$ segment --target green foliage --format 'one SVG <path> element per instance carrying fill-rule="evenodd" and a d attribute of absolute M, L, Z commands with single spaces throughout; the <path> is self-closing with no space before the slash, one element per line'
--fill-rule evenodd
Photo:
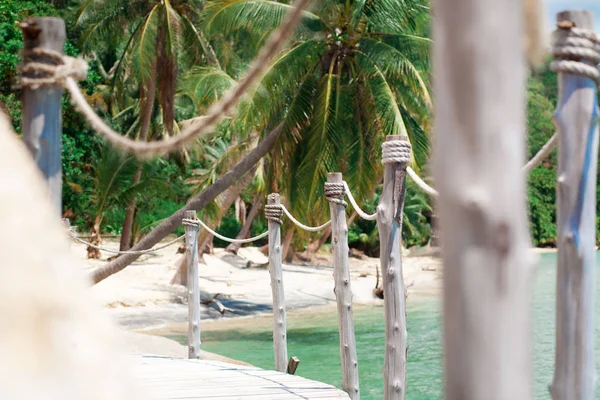
<path fill-rule="evenodd" d="M 528 181 L 528 203 L 530 219 L 530 229 L 534 245 L 539 246 L 553 246 L 556 242 L 556 209 L 555 205 L 556 197 L 556 183 L 557 151 L 553 150 L 549 157 L 529 174 Z M 546 97 L 547 93 L 546 87 L 543 83 L 547 74 L 540 76 L 535 76 L 531 78 L 529 83 L 527 101 L 528 140 L 527 159 L 532 158 L 554 133 L 555 129 L 552 122 L 556 92 L 553 98 Z"/>
<path fill-rule="evenodd" d="M 407 180 L 407 186 L 405 200 L 402 231 L 402 237 L 403 243 L 406 247 L 426 245 L 429 240 L 431 232 L 426 216 L 431 214 L 432 209 L 428 202 L 428 197 L 411 181 Z M 368 221 L 359 218 L 349 227 L 349 245 L 359 249 L 369 255 L 378 256 L 379 248 L 379 239 L 376 221 Z M 379 184 L 371 200 L 366 201 L 361 208 L 366 212 L 370 214 L 374 214 L 381 194 L 382 186 Z"/>
<path fill-rule="evenodd" d="M 231 238 L 235 238 L 238 234 L 242 227 L 239 221 L 235 217 L 235 213 L 233 207 L 228 210 L 228 212 L 226 215 L 221 221 L 220 225 L 216 231 L 220 234 L 227 237 Z M 215 237 L 213 242 L 215 246 L 220 247 L 225 247 L 230 243 L 221 240 Z"/>
<path fill-rule="evenodd" d="M 301 26 L 288 46 L 271 63 L 261 81 L 246 93 L 237 112 L 191 150 L 189 164 L 176 157 L 146 162 L 139 187 L 130 185 L 137 162 L 118 154 L 108 153 L 103 143 L 65 98 L 63 102 L 63 201 L 65 214 L 82 229 L 91 228 L 95 211 L 103 214 L 103 231 L 118 233 L 124 217 L 126 200 L 136 197 L 135 233 L 142 235 L 183 205 L 191 194 L 202 191 L 224 173 L 262 137 L 282 121 L 283 129 L 274 150 L 258 168 L 253 181 L 242 195 L 246 201 L 270 191 L 279 191 L 296 216 L 310 224 L 324 221 L 328 208 L 321 192 L 327 171 L 341 171 L 358 199 L 371 198 L 363 204 L 366 211 L 374 213 L 381 189 L 377 187 L 381 173 L 380 155 L 381 143 L 386 134 L 407 134 L 414 148 L 414 167 L 425 166 L 429 157 L 430 63 L 429 14 L 427 0 L 334 1 L 322 0 L 303 15 Z M 50 3 L 42 0 L 0 0 L 0 108 L 8 114 L 18 133 L 21 125 L 20 94 L 14 87 L 22 36 L 17 22 L 29 17 L 62 15 L 67 21 L 68 37 L 64 52 L 75 57 L 83 49 L 93 57 L 88 78 L 82 85 L 90 103 L 115 128 L 135 138 L 140 126 L 140 90 L 152 77 L 152 61 L 159 60 L 157 103 L 152 110 L 150 137 L 162 136 L 169 121 L 187 119 L 201 114 L 235 84 L 266 39 L 292 6 L 290 1 L 246 0 L 198 0 L 128 2 L 120 0 L 75 0 Z M 538 246 L 553 246 L 556 242 L 556 150 L 528 176 L 528 206 L 533 243 Z M 531 158 L 556 131 L 551 121 L 557 98 L 557 76 L 547 68 L 529 78 L 527 102 L 527 157 Z M 426 244 L 430 235 L 431 200 L 408 181 L 402 236 L 407 246 Z M 378 252 L 378 236 L 375 222 L 357 220 L 349 229 L 349 244 L 373 255 Z M 230 209 L 220 223 L 219 232 L 234 238 L 241 227 Z M 267 229 L 266 221 L 259 215 L 252 226 L 253 236 Z M 216 202 L 200 213 L 208 219 L 215 214 Z M 103 178 L 113 175 L 112 190 Z M 119 173 L 114 170 L 122 161 L 125 165 Z M 309 237 L 298 235 L 297 240 L 304 243 Z"/>
<path fill-rule="evenodd" d="M 424 165 L 429 153 L 428 125 L 430 100 L 427 86 L 429 66 L 428 51 L 431 41 L 423 35 L 429 15 L 428 3 L 423 0 L 387 0 L 370 3 L 362 1 L 349 2 L 331 1 L 319 2 L 306 12 L 292 42 L 272 62 L 260 82 L 248 91 L 232 121 L 233 128 L 241 137 L 256 132 L 264 135 L 283 121 L 282 137 L 268 159 L 266 168 L 269 190 L 276 189 L 289 204 L 293 213 L 308 223 L 315 224 L 326 216 L 327 205 L 323 198 L 323 184 L 329 171 L 341 171 L 360 197 L 371 195 L 381 173 L 380 154 L 382 140 L 389 134 L 406 134 L 413 145 L 416 167 Z M 233 37 L 234 47 L 242 48 L 236 41 L 240 32 L 245 32 L 260 43 L 274 30 L 292 5 L 287 2 L 244 0 L 210 0 L 203 11 L 201 24 L 211 41 L 222 35 Z M 204 69 L 188 74 L 185 87 L 206 87 L 210 81 L 215 89 L 207 95 L 221 96 L 212 70 Z M 204 91 L 195 102 L 202 103 L 207 99 Z M 198 90 L 186 90 L 192 94 Z"/>

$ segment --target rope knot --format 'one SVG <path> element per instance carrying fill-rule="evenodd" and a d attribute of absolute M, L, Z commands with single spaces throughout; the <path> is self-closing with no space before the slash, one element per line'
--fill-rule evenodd
<path fill-rule="evenodd" d="M 552 56 L 556 58 L 550 66 L 553 71 L 575 75 L 588 78 L 600 84 L 600 72 L 596 66 L 600 63 L 600 36 L 589 30 L 577 28 L 571 23 L 566 23 L 564 21 L 557 24 L 558 28 L 555 32 L 555 39 L 552 50 Z"/>
<path fill-rule="evenodd" d="M 182 225 L 187 226 L 199 228 L 200 226 L 200 221 L 197 219 L 183 218 L 182 221 Z"/>
<path fill-rule="evenodd" d="M 279 224 L 280 225 L 284 224 L 283 223 L 282 219 L 283 213 L 283 209 L 281 204 L 269 204 L 265 205 L 265 216 L 268 221 L 274 222 Z M 271 195 L 269 195 L 268 198 L 271 199 Z"/>
<path fill-rule="evenodd" d="M 21 73 L 20 82 L 21 87 L 36 89 L 45 86 L 64 86 L 66 79 L 71 78 L 77 80 L 86 80 L 88 71 L 88 65 L 85 60 L 64 55 L 55 51 L 46 49 L 36 48 L 36 49 L 22 50 L 23 64 L 18 67 L 18 71 Z"/>
<path fill-rule="evenodd" d="M 347 203 L 343 200 L 346 194 L 345 187 L 344 183 L 325 182 L 324 187 L 324 193 L 327 200 L 334 203 L 338 204 L 344 207 L 347 207 Z"/>
<path fill-rule="evenodd" d="M 411 160 L 411 144 L 406 140 L 395 140 L 383 142 L 382 147 L 382 164 L 393 163 L 409 163 Z"/>

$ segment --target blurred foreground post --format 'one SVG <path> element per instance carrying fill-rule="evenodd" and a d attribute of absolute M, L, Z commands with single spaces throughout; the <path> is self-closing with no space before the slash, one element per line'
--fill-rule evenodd
<path fill-rule="evenodd" d="M 188 312 L 189 316 L 188 327 L 188 358 L 193 359 L 199 358 L 201 341 L 200 322 L 201 318 L 200 311 L 200 293 L 198 263 L 198 239 L 199 225 L 195 211 L 185 211 L 184 218 L 182 222 L 185 227 L 186 257 L 188 263 L 187 267 L 188 297 Z"/>
<path fill-rule="evenodd" d="M 411 147 L 406 136 L 387 136 L 386 141 L 383 145 L 384 178 L 383 189 L 377 209 L 377 222 L 380 239 L 380 258 L 383 284 L 385 319 L 386 345 L 383 373 L 384 377 L 384 400 L 403 400 L 406 395 L 406 371 L 407 341 L 405 291 L 402 268 L 401 247 L 402 218 L 406 189 L 406 167 L 411 158 Z"/>
<path fill-rule="evenodd" d="M 521 170 L 525 160 L 525 103 L 526 64 L 524 46 L 523 2 L 519 0 L 436 0 L 434 4 L 434 30 L 435 114 L 434 178 L 439 192 L 440 237 L 444 266 L 443 307 L 445 372 L 445 399 L 450 400 L 526 400 L 531 398 L 531 358 L 529 313 L 531 276 L 532 272 L 526 209 L 525 177 Z"/>
<path fill-rule="evenodd" d="M 286 315 L 282 268 L 281 233 L 281 214 L 279 194 L 273 193 L 268 196 L 265 212 L 268 220 L 269 274 L 270 272 L 271 282 L 273 305 L 273 334 L 275 365 L 276 370 L 282 372 L 286 372 L 288 364 L 287 348 Z"/>
<path fill-rule="evenodd" d="M 594 361 L 594 324 L 594 270 L 596 266 L 596 196 L 598 129 L 597 87 L 595 81 L 600 74 L 595 66 L 600 60 L 598 49 L 600 42 L 583 38 L 585 30 L 593 36 L 594 13 L 583 11 L 567 11 L 558 14 L 557 19 L 559 23 L 553 55 L 558 59 L 552 63 L 552 69 L 558 72 L 559 94 L 554 121 L 559 134 L 559 150 L 557 196 L 558 263 L 557 268 L 556 353 L 554 380 L 550 389 L 553 400 L 593 400 L 596 376 Z"/>
<path fill-rule="evenodd" d="M 342 373 L 342 387 L 352 400 L 360 399 L 358 365 L 352 306 L 352 296 L 349 266 L 348 226 L 346 220 L 346 205 L 344 201 L 344 187 L 341 173 L 329 173 L 325 185 L 325 196 L 329 199 L 332 233 L 331 240 L 333 255 L 334 279 L 335 283 L 334 292 L 336 296 Z"/>
<path fill-rule="evenodd" d="M 61 159 L 62 105 L 61 101 L 63 90 L 59 84 L 53 85 L 48 84 L 37 87 L 23 87 L 22 100 L 22 138 L 43 174 L 49 186 L 51 201 L 58 213 L 62 214 L 62 172 Z M 35 55 L 27 52 L 39 49 L 50 50 L 55 52 L 62 53 L 66 35 L 65 25 L 63 19 L 51 17 L 29 19 L 21 24 L 24 40 L 24 65 L 29 61 L 46 64 L 57 65 L 57 59 L 43 55 Z M 43 73 L 39 71 L 35 72 L 27 71 L 22 74 L 27 77 L 36 78 L 43 77 Z"/>

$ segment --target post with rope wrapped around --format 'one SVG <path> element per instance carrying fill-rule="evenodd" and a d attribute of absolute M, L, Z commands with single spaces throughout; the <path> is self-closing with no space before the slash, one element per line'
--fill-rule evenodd
<path fill-rule="evenodd" d="M 196 359 L 200 357 L 201 334 L 200 329 L 200 294 L 198 264 L 198 236 L 200 223 L 196 216 L 196 211 L 185 211 L 185 215 L 182 223 L 185 227 L 186 253 L 188 265 L 187 269 L 188 279 L 188 313 L 189 317 L 188 326 L 188 358 L 192 359 Z"/>
<path fill-rule="evenodd" d="M 51 80 L 47 82 L 38 79 L 34 85 L 28 79 L 37 78 L 45 74 L 45 67 L 54 68 L 58 60 L 45 54 L 38 54 L 43 50 L 62 53 L 66 35 L 65 23 L 62 19 L 50 17 L 28 19 L 20 25 L 23 33 L 24 42 L 23 63 L 19 68 L 22 74 L 21 85 L 23 92 L 21 100 L 22 106 L 22 126 L 23 140 L 31 153 L 49 186 L 51 202 L 58 214 L 62 213 L 62 172 L 61 159 L 62 105 L 61 99 L 63 91 L 61 85 Z"/>
<path fill-rule="evenodd" d="M 406 168 L 411 158 L 411 146 L 406 136 L 388 136 L 383 144 L 383 150 L 382 161 L 384 165 L 384 178 L 383 189 L 377 209 L 377 222 L 380 239 L 380 258 L 383 284 L 385 321 L 385 359 L 383 371 L 384 379 L 384 400 L 404 400 L 406 393 L 406 368 L 407 338 L 405 292 L 402 267 L 401 249 L 402 216 L 406 190 Z"/>
<path fill-rule="evenodd" d="M 346 204 L 344 200 L 345 188 L 341 173 L 329 173 L 324 188 L 325 195 L 330 204 L 330 211 L 332 231 L 331 242 L 333 251 L 334 275 L 335 284 L 334 291 L 337 303 L 338 322 L 340 346 L 340 354 L 342 370 L 342 387 L 352 400 L 360 399 L 357 353 L 352 306 L 352 293 L 349 266 L 348 226 L 346 220 Z"/>
<path fill-rule="evenodd" d="M 596 264 L 596 191 L 598 136 L 598 125 L 597 84 L 600 80 L 600 73 L 596 66 L 600 61 L 600 37 L 593 32 L 594 14 L 587 11 L 565 11 L 557 15 L 558 27 L 552 52 L 556 60 L 552 62 L 551 68 L 558 73 L 559 91 L 557 108 L 554 119 L 559 135 L 559 147 L 557 199 L 558 263 L 557 267 L 556 354 L 554 377 L 550 390 L 553 400 L 593 400 L 596 377 L 594 358 L 594 272 Z"/>
<path fill-rule="evenodd" d="M 283 211 L 280 202 L 279 194 L 273 193 L 268 196 L 265 208 L 265 216 L 268 220 L 269 274 L 270 272 L 273 304 L 273 336 L 275 367 L 276 371 L 286 372 L 288 363 L 287 348 L 286 313 L 282 269 L 281 232 L 282 219 Z"/>

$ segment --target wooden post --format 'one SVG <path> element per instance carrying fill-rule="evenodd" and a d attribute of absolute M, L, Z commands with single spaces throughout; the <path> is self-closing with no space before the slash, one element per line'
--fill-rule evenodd
<path fill-rule="evenodd" d="M 406 360 L 407 342 L 405 292 L 403 277 L 401 252 L 402 212 L 404 204 L 406 185 L 406 163 L 393 162 L 385 164 L 383 189 L 377 209 L 377 222 L 380 239 L 380 258 L 384 299 L 386 342 L 385 360 L 383 369 L 384 383 L 384 400 L 401 400 L 405 398 L 406 393 Z M 387 136 L 387 141 L 409 140 L 403 136 Z"/>
<path fill-rule="evenodd" d="M 294 375 L 299 365 L 300 361 L 297 357 L 291 357 L 289 360 L 287 368 L 287 373 L 293 375 Z"/>
<path fill-rule="evenodd" d="M 188 264 L 187 268 L 188 280 L 188 313 L 189 317 L 188 330 L 188 358 L 193 359 L 199 358 L 200 354 L 201 335 L 200 328 L 200 322 L 201 318 L 200 311 L 200 294 L 198 264 L 198 238 L 199 226 L 185 225 L 186 255 Z M 196 211 L 185 211 L 184 218 L 194 220 L 196 220 Z"/>
<path fill-rule="evenodd" d="M 596 84 L 590 79 L 560 72 L 558 76 L 559 88 L 558 104 L 554 119 L 559 138 L 559 149 L 557 195 L 557 218 L 558 244 L 556 330 L 556 355 L 554 379 L 550 390 L 553 400 L 593 400 L 596 377 L 594 359 L 594 272 L 596 265 L 596 190 L 598 135 L 597 119 L 598 115 Z M 594 14 L 587 11 L 568 11 L 557 14 L 557 22 L 572 21 L 576 27 L 593 31 Z M 567 30 L 558 29 L 558 40 L 567 34 Z"/>
<path fill-rule="evenodd" d="M 532 383 L 529 310 L 532 268 L 527 220 L 525 177 L 521 169 L 525 162 L 525 115 L 526 63 L 524 47 L 523 3 L 519 0 L 435 0 L 434 33 L 435 117 L 433 171 L 439 193 L 440 239 L 444 266 L 443 305 L 445 372 L 445 400 L 530 400 Z"/>
<path fill-rule="evenodd" d="M 269 254 L 269 271 L 271 279 L 271 283 L 273 302 L 273 337 L 274 347 L 275 369 L 281 372 L 286 372 L 288 363 L 285 300 L 282 269 L 281 232 L 281 224 L 272 220 L 268 220 L 268 226 L 269 234 L 268 238 Z M 280 204 L 279 194 L 273 193 L 268 196 L 267 204 L 272 205 L 276 205 Z"/>
<path fill-rule="evenodd" d="M 22 95 L 22 137 L 46 180 L 49 186 L 51 201 L 58 213 L 62 215 L 62 169 L 61 162 L 62 88 L 58 86 L 43 86 L 35 89 L 24 88 Z M 62 19 L 51 17 L 31 18 L 21 24 L 24 40 L 24 50 L 32 50 L 37 48 L 50 50 L 62 53 L 66 36 L 65 25 Z M 52 60 L 46 57 L 41 56 L 35 61 L 52 64 Z M 25 76 L 36 76 L 29 74 Z"/>
<path fill-rule="evenodd" d="M 349 266 L 348 226 L 346 220 L 346 207 L 330 200 L 330 214 L 331 218 L 334 277 L 335 284 L 334 291 L 337 303 L 338 321 L 342 375 L 342 387 L 352 400 L 360 399 L 358 365 L 352 306 L 352 293 Z M 342 173 L 328 173 L 327 182 L 332 183 L 343 184 Z"/>

